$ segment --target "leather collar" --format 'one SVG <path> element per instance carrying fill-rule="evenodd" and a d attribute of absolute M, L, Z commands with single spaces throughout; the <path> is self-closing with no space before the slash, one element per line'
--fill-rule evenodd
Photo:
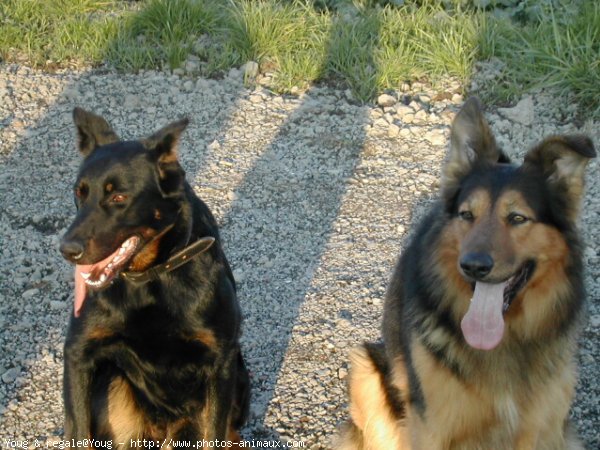
<path fill-rule="evenodd" d="M 215 237 L 204 237 L 199 239 L 192 244 L 186 247 L 169 258 L 166 262 L 152 267 L 143 272 L 121 272 L 121 276 L 126 280 L 138 284 L 144 283 L 158 279 L 160 275 L 176 269 L 185 264 L 197 256 L 207 251 L 212 246 L 215 241 Z"/>

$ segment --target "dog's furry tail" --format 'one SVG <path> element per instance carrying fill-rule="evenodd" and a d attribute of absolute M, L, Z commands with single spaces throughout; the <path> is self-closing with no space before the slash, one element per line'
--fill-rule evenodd
<path fill-rule="evenodd" d="M 391 382 L 391 371 L 385 353 L 383 344 L 365 344 L 352 350 L 350 354 L 351 366 L 348 383 L 350 402 L 350 412 L 352 421 L 342 428 L 339 435 L 334 443 L 334 450 L 380 450 L 385 448 L 399 450 L 407 448 L 405 443 L 406 439 L 404 428 L 402 423 L 405 415 L 404 404 L 399 391 Z"/>

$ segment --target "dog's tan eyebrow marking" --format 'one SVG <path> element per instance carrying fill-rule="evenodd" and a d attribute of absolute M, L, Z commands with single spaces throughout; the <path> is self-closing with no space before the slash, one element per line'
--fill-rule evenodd
<path fill-rule="evenodd" d="M 475 216 L 481 216 L 483 212 L 490 209 L 491 200 L 489 193 L 486 189 L 480 188 L 482 189 L 477 189 L 470 193 L 468 197 L 464 199 L 459 206 L 458 210 L 469 210 L 475 214 Z"/>
<path fill-rule="evenodd" d="M 109 193 L 113 191 L 114 189 L 114 187 L 112 183 L 107 183 L 105 187 L 105 191 Z"/>
<path fill-rule="evenodd" d="M 502 194 L 498 200 L 497 203 L 501 214 L 506 215 L 512 212 L 517 212 L 526 216 L 531 219 L 536 218 L 536 214 L 525 199 L 521 193 L 515 190 L 509 190 Z"/>

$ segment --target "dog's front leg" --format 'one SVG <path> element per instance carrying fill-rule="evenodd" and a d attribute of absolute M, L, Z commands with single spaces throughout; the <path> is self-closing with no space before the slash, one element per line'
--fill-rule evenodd
<path fill-rule="evenodd" d="M 206 419 L 204 425 L 204 439 L 209 442 L 217 440 L 222 441 L 226 440 L 228 434 L 230 410 L 232 406 L 234 387 L 230 380 L 219 378 L 211 381 L 207 397 L 207 403 L 205 409 Z"/>
<path fill-rule="evenodd" d="M 216 440 L 223 441 L 228 439 L 228 434 L 232 419 L 231 415 L 233 406 L 235 400 L 237 367 L 237 354 L 232 352 L 224 366 L 219 369 L 210 380 L 207 391 L 207 400 L 204 412 L 205 416 L 203 435 L 205 440 L 210 441 Z"/>
<path fill-rule="evenodd" d="M 66 439 L 87 439 L 91 438 L 90 394 L 91 382 L 91 369 L 83 362 L 79 353 L 73 350 L 72 346 L 65 346 L 64 357 L 64 368 L 63 391 L 65 414 L 64 434 Z"/>

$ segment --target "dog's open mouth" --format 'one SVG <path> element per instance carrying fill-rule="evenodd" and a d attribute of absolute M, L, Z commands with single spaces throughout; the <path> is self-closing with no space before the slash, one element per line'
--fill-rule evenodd
<path fill-rule="evenodd" d="M 87 288 L 97 289 L 101 289 L 109 285 L 112 281 L 123 269 L 136 253 L 140 243 L 140 238 L 137 236 L 132 236 L 124 241 L 114 252 L 104 259 L 93 264 L 85 265 L 76 265 L 75 272 L 75 316 L 78 316 L 84 301 L 86 294 Z"/>
<path fill-rule="evenodd" d="M 519 291 L 524 287 L 531 277 L 532 274 L 535 269 L 535 262 L 530 260 L 523 264 L 518 272 L 507 280 L 507 285 L 504 289 L 503 296 L 503 307 L 502 312 L 506 313 Z"/>
<path fill-rule="evenodd" d="M 493 284 L 481 282 L 476 282 L 472 299 L 467 312 L 461 322 L 461 328 L 466 341 L 472 347 L 483 350 L 490 350 L 496 347 L 502 339 L 504 331 L 504 315 L 508 310 L 517 295 L 527 283 L 535 269 L 535 261 L 527 261 L 515 274 L 503 282 Z"/>

